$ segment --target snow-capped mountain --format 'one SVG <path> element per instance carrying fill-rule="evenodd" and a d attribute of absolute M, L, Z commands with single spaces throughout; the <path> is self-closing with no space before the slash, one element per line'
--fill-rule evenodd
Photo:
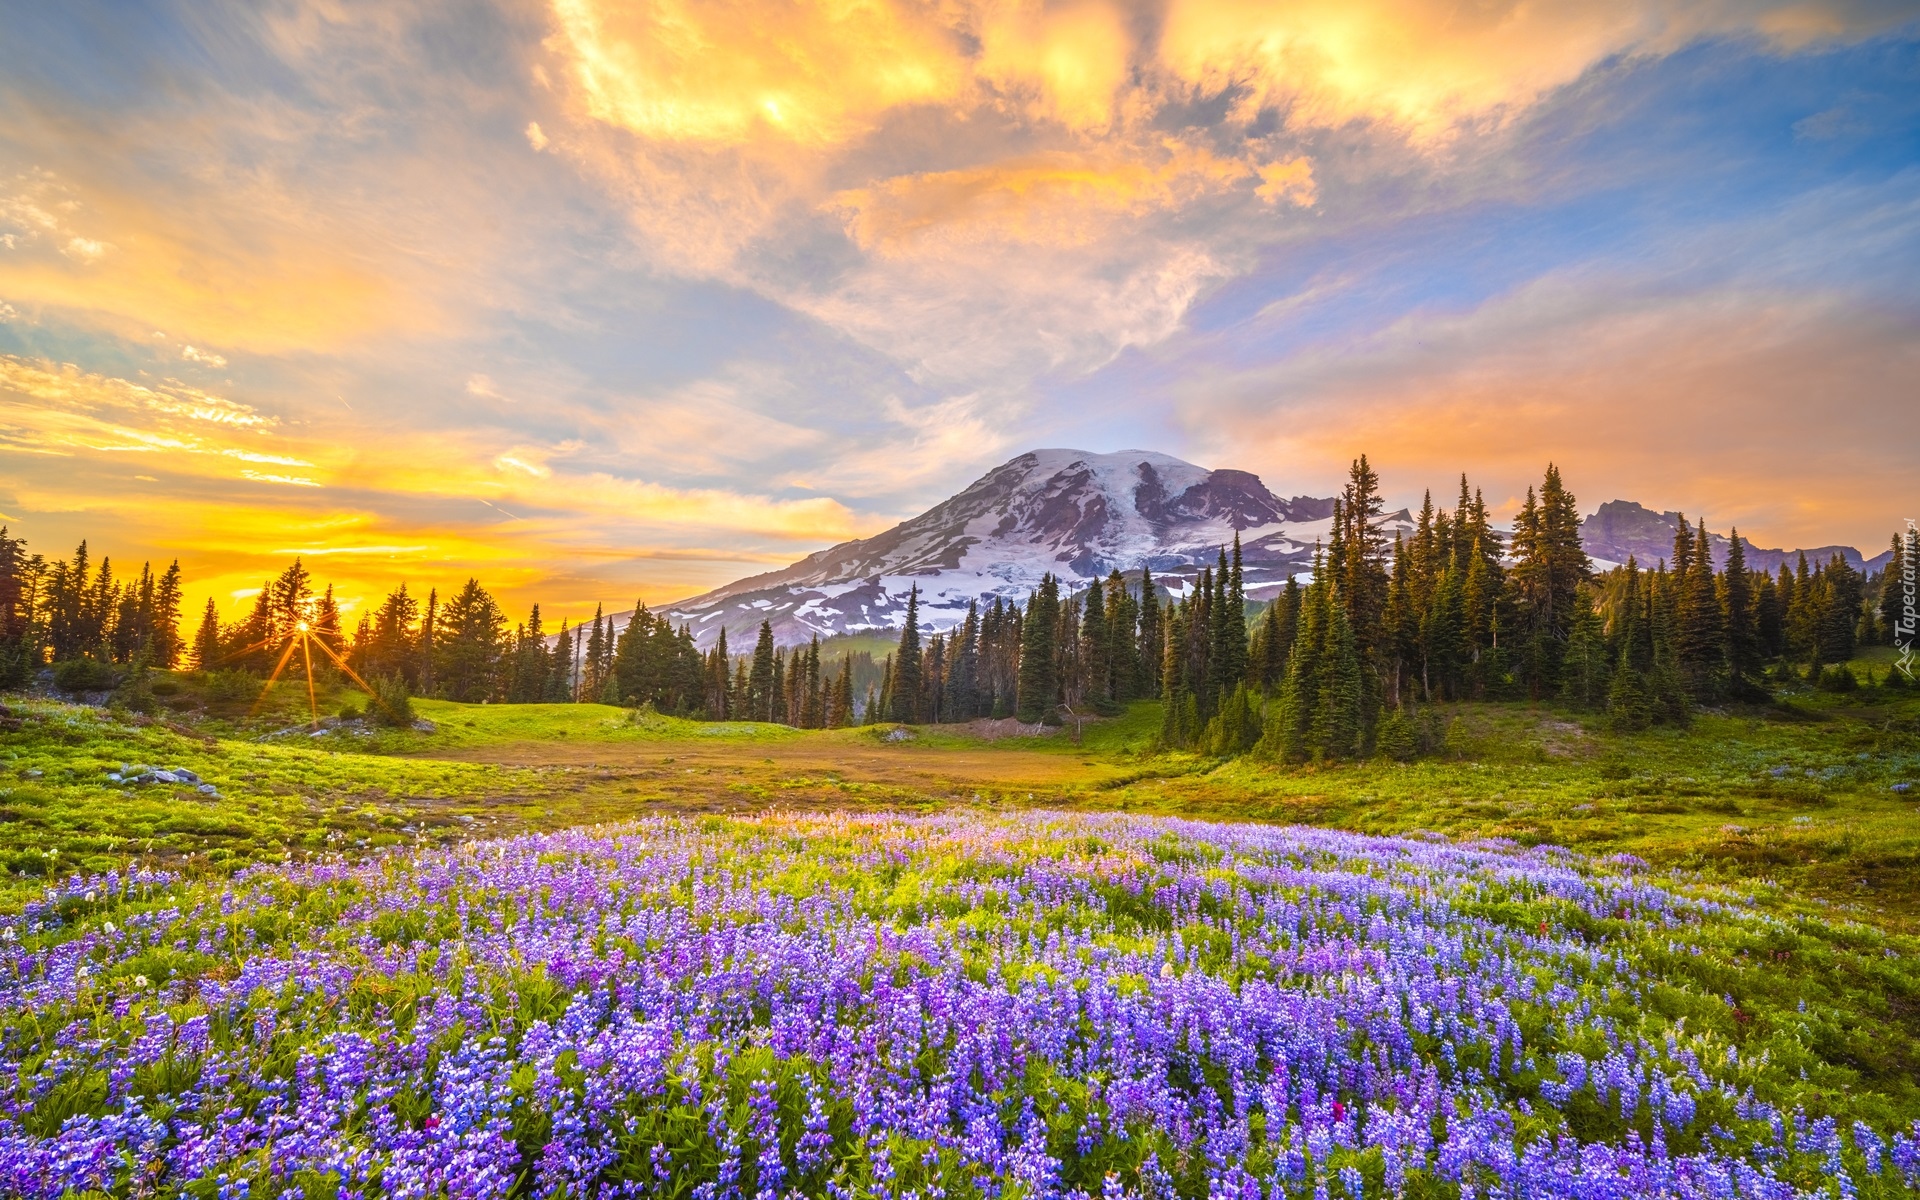
<path fill-rule="evenodd" d="M 1022 605 L 1049 571 L 1075 592 L 1117 569 L 1130 575 L 1148 567 L 1162 586 L 1179 596 L 1239 533 L 1249 597 L 1270 599 L 1292 574 L 1307 582 L 1315 546 L 1329 536 L 1334 499 L 1297 495 L 1283 500 L 1251 472 L 1204 468 L 1150 450 L 1102 454 L 1051 448 L 1018 455 L 935 507 L 874 537 L 840 543 L 777 571 L 746 578 L 662 609 L 676 625 L 688 625 L 701 649 L 711 648 L 723 627 L 735 652 L 750 648 L 761 621 L 768 621 L 782 647 L 840 633 L 891 632 L 901 628 L 910 589 L 919 587 L 923 631 L 947 630 L 960 623 L 970 600 L 989 605 L 995 597 Z M 1670 555 L 1677 515 L 1618 500 L 1604 504 L 1581 524 L 1582 542 L 1600 570 L 1623 563 L 1631 552 L 1647 567 Z M 1888 555 L 1867 560 L 1851 546 L 1808 550 L 1809 561 L 1840 553 L 1857 568 L 1880 569 Z M 1798 552 L 1757 549 L 1743 539 L 1750 569 L 1772 569 Z M 1413 517 L 1403 508 L 1382 521 L 1388 535 L 1413 533 Z M 1724 565 L 1726 538 L 1711 534 L 1716 565 Z M 630 613 L 615 614 L 614 627 L 624 628 Z"/>
<path fill-rule="evenodd" d="M 700 646 L 710 647 L 725 626 L 731 647 L 749 646 L 762 620 L 770 621 L 778 643 L 788 645 L 837 633 L 899 629 L 911 587 L 920 588 L 922 626 L 939 631 L 961 622 L 969 602 L 999 598 L 1023 604 L 1049 571 L 1077 592 L 1116 569 L 1130 573 L 1146 568 L 1178 595 L 1240 533 L 1248 594 L 1263 599 L 1283 585 L 1289 573 L 1308 574 L 1316 541 L 1324 541 L 1330 529 L 1333 499 L 1298 496 L 1283 500 L 1247 471 L 1207 469 L 1148 450 L 1098 454 L 1050 448 L 1019 455 L 931 510 L 878 535 L 836 545 L 778 571 L 751 577 L 665 608 L 673 623 L 690 625 Z M 1390 517 L 1390 528 L 1408 526 L 1407 513 Z"/>

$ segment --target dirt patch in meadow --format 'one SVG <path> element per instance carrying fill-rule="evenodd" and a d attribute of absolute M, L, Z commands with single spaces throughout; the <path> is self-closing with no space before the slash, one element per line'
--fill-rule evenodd
<path fill-rule="evenodd" d="M 681 738 L 672 741 L 569 745 L 550 741 L 512 743 L 439 751 L 433 757 L 520 767 L 568 769 L 582 773 L 584 782 L 619 782 L 631 787 L 681 796 L 718 790 L 765 799 L 782 792 L 800 800 L 817 791 L 821 800 L 876 788 L 951 798 L 971 798 L 974 793 L 1008 795 L 1031 792 L 1039 799 L 1097 785 L 1120 769 L 1062 753 L 1000 747 L 932 747 L 911 738 L 902 742 L 793 740 L 752 745 L 729 742 L 707 745 Z"/>

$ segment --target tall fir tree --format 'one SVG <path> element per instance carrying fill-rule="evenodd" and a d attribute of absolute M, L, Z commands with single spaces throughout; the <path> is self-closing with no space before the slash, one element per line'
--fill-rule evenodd
<path fill-rule="evenodd" d="M 1185 748 L 1193 732 L 1184 717 L 1193 702 L 1186 678 L 1184 645 L 1187 634 L 1187 613 L 1184 605 L 1170 605 L 1163 616 L 1161 677 L 1162 681 L 1160 692 L 1163 702 L 1163 719 L 1160 741 L 1164 747 Z"/>
<path fill-rule="evenodd" d="M 946 709 L 952 720 L 969 720 L 981 714 L 978 710 L 978 678 L 980 651 L 981 625 L 977 602 L 970 600 L 965 617 L 955 636 L 946 683 Z"/>
<path fill-rule="evenodd" d="M 1142 675 L 1147 682 L 1142 694 L 1152 697 L 1163 697 L 1163 620 L 1158 594 L 1158 586 L 1153 579 L 1150 569 L 1143 567 L 1141 573 L 1141 588 L 1139 602 L 1139 640 L 1138 658 Z"/>
<path fill-rule="evenodd" d="M 492 596 L 472 577 L 448 602 L 441 619 L 446 627 L 435 648 L 437 680 L 444 695 L 451 700 L 474 703 L 493 698 L 500 682 L 500 660 L 506 620 Z"/>
<path fill-rule="evenodd" d="M 1724 656 L 1728 689 L 1737 698 L 1753 700 L 1766 698 L 1757 682 L 1764 656 L 1753 580 L 1746 567 L 1743 541 L 1736 526 L 1730 533 L 1727 561 L 1720 578 L 1718 599 L 1722 617 L 1725 641 Z"/>
<path fill-rule="evenodd" d="M 1053 720 L 1059 682 L 1056 672 L 1055 635 L 1060 616 L 1059 582 L 1050 573 L 1043 576 L 1042 582 L 1030 599 L 1020 639 L 1016 706 L 1019 719 L 1030 724 Z"/>
<path fill-rule="evenodd" d="M 762 620 L 752 657 L 749 681 L 748 720 L 771 722 L 775 720 L 774 710 L 776 702 L 775 685 L 776 648 L 770 622 Z"/>
<path fill-rule="evenodd" d="M 1113 665 L 1111 659 L 1112 644 L 1108 624 L 1105 590 L 1097 577 L 1086 595 L 1080 628 L 1084 699 L 1099 709 L 1107 710 L 1112 701 Z"/>
<path fill-rule="evenodd" d="M 919 627 L 918 589 L 916 584 L 911 587 L 900 637 L 893 661 L 893 681 L 890 687 L 890 719 L 901 723 L 916 723 L 920 718 L 919 708 L 923 684 L 923 663 Z"/>
<path fill-rule="evenodd" d="M 222 634 L 217 607 L 213 598 L 209 597 L 195 635 L 192 648 L 193 668 L 204 673 L 218 668 L 222 655 Z"/>
<path fill-rule="evenodd" d="M 1575 593 L 1561 675 L 1561 699 L 1576 708 L 1590 710 L 1606 705 L 1611 679 L 1610 660 L 1602 621 L 1595 608 L 1592 588 L 1583 585 Z"/>
<path fill-rule="evenodd" d="M 437 694 L 437 681 L 434 668 L 437 643 L 439 635 L 439 605 L 436 588 L 430 588 L 429 594 L 421 621 L 416 647 L 419 664 L 417 670 L 421 694 Z"/>
<path fill-rule="evenodd" d="M 1390 584 L 1387 556 L 1387 542 L 1381 519 L 1383 508 L 1379 479 L 1364 454 L 1350 464 L 1349 478 L 1336 509 L 1336 524 L 1344 522 L 1344 528 L 1337 530 L 1338 556 L 1330 543 L 1329 564 L 1337 594 L 1361 669 L 1361 719 L 1363 727 L 1370 729 L 1383 697 L 1383 618 Z"/>
<path fill-rule="evenodd" d="M 1689 547 L 1684 572 L 1677 567 L 1673 575 L 1677 592 L 1674 608 L 1674 638 L 1675 660 L 1688 695 L 1695 703 L 1709 703 L 1719 698 L 1724 687 L 1727 649 L 1726 632 L 1714 574 L 1710 541 L 1703 517 Z M 1676 542 L 1676 560 L 1681 556 Z"/>

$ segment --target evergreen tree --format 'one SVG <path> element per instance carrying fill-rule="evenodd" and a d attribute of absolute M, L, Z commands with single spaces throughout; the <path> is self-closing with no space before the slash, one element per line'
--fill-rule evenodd
<path fill-rule="evenodd" d="M 1082 643 L 1079 620 L 1081 603 L 1070 591 L 1057 606 L 1052 641 L 1054 657 L 1053 675 L 1055 680 L 1054 703 L 1076 712 L 1081 710 L 1085 689 L 1083 662 L 1081 657 Z"/>
<path fill-rule="evenodd" d="M 299 622 L 310 618 L 315 599 L 311 574 L 304 566 L 300 558 L 296 557 L 295 561 L 270 585 L 272 625 L 269 635 L 277 641 L 287 636 Z"/>
<path fill-rule="evenodd" d="M 1370 730 L 1380 707 L 1383 693 L 1383 620 L 1390 584 L 1386 555 L 1388 543 L 1380 520 L 1383 504 L 1379 492 L 1379 479 L 1364 454 L 1351 464 L 1349 478 L 1335 510 L 1335 530 L 1329 546 L 1328 567 L 1332 574 L 1336 600 L 1344 610 L 1345 622 L 1360 664 L 1361 724 Z"/>
<path fill-rule="evenodd" d="M 1286 672 L 1276 699 L 1267 706 L 1266 726 L 1256 753 L 1275 761 L 1303 761 L 1314 753 L 1313 731 L 1327 677 L 1325 666 L 1329 634 L 1334 608 L 1331 584 L 1322 554 L 1316 549 L 1312 581 L 1301 598 L 1296 635 L 1292 640 Z"/>
<path fill-rule="evenodd" d="M 1653 707 L 1647 684 L 1647 674 L 1652 670 L 1654 657 L 1648 597 L 1643 596 L 1640 573 L 1635 558 L 1631 554 L 1622 571 L 1619 597 L 1615 604 L 1612 635 L 1616 664 L 1609 684 L 1608 701 L 1609 722 L 1618 730 L 1644 729 L 1652 721 Z"/>
<path fill-rule="evenodd" d="M 938 723 L 948 718 L 944 712 L 945 687 L 948 668 L 946 653 L 947 642 L 944 634 L 934 633 L 922 653 L 922 666 L 917 709 L 920 720 L 927 723 Z"/>
<path fill-rule="evenodd" d="M 1724 655 L 1729 689 L 1734 696 L 1750 699 L 1765 698 L 1756 683 L 1761 667 L 1763 652 L 1752 579 L 1746 569 L 1743 543 L 1737 528 L 1731 529 L 1727 561 L 1721 577 L 1718 599 L 1723 621 L 1725 644 Z"/>
<path fill-rule="evenodd" d="M 549 703 L 565 703 L 574 700 L 574 683 L 573 676 L 575 635 L 567 620 L 563 617 L 563 623 L 545 667 L 546 686 L 541 699 Z"/>
<path fill-rule="evenodd" d="M 772 662 L 772 674 L 770 684 L 769 721 L 785 724 L 790 723 L 788 683 L 785 658 L 776 649 Z"/>
<path fill-rule="evenodd" d="M 1442 567 L 1421 623 L 1420 641 L 1421 645 L 1420 670 L 1423 696 L 1429 702 L 1442 698 L 1457 699 L 1464 694 L 1466 679 L 1465 667 L 1470 657 L 1466 612 L 1465 571 L 1449 564 Z"/>
<path fill-rule="evenodd" d="M 1822 642 L 1820 632 L 1825 623 L 1825 589 L 1817 586 L 1820 581 L 1809 566 L 1805 555 L 1802 551 L 1797 557 L 1797 570 L 1793 576 L 1782 576 L 1792 580 L 1781 589 L 1787 594 L 1785 626 L 1786 654 L 1791 657 L 1809 659 L 1810 669 L 1817 671 L 1824 661 L 1821 657 Z"/>
<path fill-rule="evenodd" d="M 843 661 L 842 669 L 835 682 L 832 703 L 829 708 L 827 728 L 840 728 L 850 726 L 853 721 L 852 661 L 849 657 Z"/>
<path fill-rule="evenodd" d="M 1143 684 L 1142 694 L 1152 697 L 1163 696 L 1163 620 L 1158 597 L 1158 589 L 1148 568 L 1142 567 L 1138 624 L 1139 634 L 1138 661 Z"/>
<path fill-rule="evenodd" d="M 1207 670 L 1206 710 L 1212 712 L 1246 677 L 1248 652 L 1244 588 L 1240 540 L 1236 530 L 1230 563 L 1223 549 L 1218 565 L 1213 601 L 1210 606 Z"/>
<path fill-rule="evenodd" d="M 1262 737 L 1263 729 L 1257 698 L 1245 682 L 1241 681 L 1235 685 L 1207 726 L 1202 740 L 1204 752 L 1218 756 L 1236 756 L 1252 750 Z"/>
<path fill-rule="evenodd" d="M 1710 542 L 1703 519 L 1689 549 L 1684 573 L 1676 566 L 1674 582 L 1678 592 L 1674 608 L 1674 650 L 1681 681 L 1692 701 L 1710 703 L 1721 695 L 1726 664 L 1726 632 L 1714 578 Z M 1680 559 L 1681 544 L 1676 539 L 1676 559 Z"/>
<path fill-rule="evenodd" d="M 313 606 L 313 613 L 310 623 L 310 632 L 337 651 L 345 642 L 340 613 L 332 584 L 330 582 Z"/>
<path fill-rule="evenodd" d="M 419 665 L 417 672 L 421 694 L 433 694 L 437 687 L 435 664 L 440 627 L 437 588 L 431 588 L 419 632 L 417 650 Z"/>
<path fill-rule="evenodd" d="M 283 638 L 277 635 L 275 630 L 273 589 L 271 580 L 264 582 L 248 615 L 233 632 L 232 645 L 223 656 L 224 660 L 236 667 L 264 674 L 273 666 Z"/>
<path fill-rule="evenodd" d="M 1218 588 L 1212 568 L 1202 568 L 1194 591 L 1178 604 L 1185 617 L 1185 636 L 1180 648 L 1183 693 L 1191 700 L 1203 721 L 1213 710 L 1213 698 L 1209 693 L 1212 681 L 1209 664 L 1214 638 L 1213 618 L 1218 609 Z M 1189 735 L 1197 737 L 1200 729 L 1194 728 Z"/>
<path fill-rule="evenodd" d="M 0 526 L 0 646 L 8 649 L 23 648 L 32 621 L 33 607 L 27 588 L 27 559 L 24 539 L 10 537 L 6 526 Z"/>
<path fill-rule="evenodd" d="M 587 639 L 580 687 L 583 698 L 597 700 L 601 694 L 603 683 L 603 664 L 607 654 L 609 638 L 603 616 L 604 604 L 597 604 L 592 624 Z"/>
<path fill-rule="evenodd" d="M 732 666 L 728 646 L 727 631 L 723 623 L 718 633 L 715 646 L 708 656 L 705 666 L 703 687 L 705 713 L 709 720 L 723 721 L 731 719 L 733 712 Z"/>
<path fill-rule="evenodd" d="M 1817 634 L 1821 647 L 1821 656 L 1825 662 L 1844 663 L 1851 659 L 1857 646 L 1857 637 L 1864 596 L 1864 578 L 1836 551 L 1820 573 L 1827 599 L 1821 611 Z"/>
<path fill-rule="evenodd" d="M 1140 605 L 1129 589 L 1122 574 L 1116 569 L 1110 572 L 1106 584 L 1106 605 L 1108 628 L 1109 699 L 1121 703 L 1138 698 L 1150 692 L 1146 682 L 1148 673 L 1143 670 L 1141 656 Z"/>
<path fill-rule="evenodd" d="M 768 722 L 775 721 L 775 676 L 776 650 L 770 622 L 763 620 L 753 654 L 749 683 L 748 719 Z"/>
<path fill-rule="evenodd" d="M 1326 647 L 1321 663 L 1320 692 L 1310 731 L 1310 746 L 1314 757 L 1333 759 L 1354 757 L 1364 751 L 1362 664 L 1344 605 L 1330 605 Z"/>
<path fill-rule="evenodd" d="M 1594 606 L 1592 590 L 1585 585 L 1576 591 L 1561 675 L 1561 696 L 1568 704 L 1581 709 L 1595 709 L 1607 704 L 1611 675 L 1603 624 Z"/>
<path fill-rule="evenodd" d="M 919 706 L 923 684 L 923 665 L 918 620 L 918 591 L 916 583 L 911 589 L 899 643 L 893 661 L 893 680 L 890 689 L 889 719 L 903 723 L 915 723 L 920 719 Z"/>
<path fill-rule="evenodd" d="M 506 700 L 517 703 L 537 703 L 546 699 L 549 662 L 540 607 L 536 602 L 532 607 L 527 623 L 516 628 L 507 665 Z"/>
<path fill-rule="evenodd" d="M 1086 596 L 1080 628 L 1084 699 L 1102 711 L 1110 711 L 1113 694 L 1113 666 L 1111 658 L 1112 644 L 1108 625 L 1106 595 L 1097 577 Z"/>
<path fill-rule="evenodd" d="M 174 560 L 158 580 L 148 621 L 151 632 L 151 660 L 156 666 L 170 670 L 178 667 L 183 649 L 179 628 L 184 598 L 181 573 L 178 561 Z"/>
<path fill-rule="evenodd" d="M 1652 667 L 1647 676 L 1649 696 L 1659 719 L 1683 725 L 1689 720 L 1689 710 L 1686 689 L 1675 651 L 1674 634 L 1676 611 L 1678 604 L 1679 582 L 1661 566 L 1648 579 L 1648 627 L 1651 637 Z"/>
<path fill-rule="evenodd" d="M 217 607 L 214 600 L 209 596 L 195 635 L 192 650 L 194 669 L 203 672 L 216 669 L 222 656 L 222 639 Z"/>
<path fill-rule="evenodd" d="M 450 599 L 442 616 L 445 629 L 435 648 L 435 673 L 445 697 L 452 700 L 471 703 L 494 698 L 499 681 L 500 660 L 506 621 L 495 600 L 472 578 Z"/>
<path fill-rule="evenodd" d="M 1754 588 L 1754 619 L 1759 656 L 1763 659 L 1778 657 L 1784 654 L 1785 609 L 1779 587 L 1773 576 L 1763 570 L 1753 572 Z"/>
<path fill-rule="evenodd" d="M 1163 620 L 1164 628 L 1160 640 L 1163 650 L 1161 669 L 1163 708 L 1163 723 L 1159 741 L 1164 747 L 1181 748 L 1187 747 L 1193 731 L 1185 718 L 1192 701 L 1186 678 L 1184 645 L 1187 635 L 1187 612 L 1184 605 L 1169 605 Z"/>
<path fill-rule="evenodd" d="M 1422 607 L 1414 579 L 1415 569 L 1413 548 L 1403 544 L 1401 536 L 1396 532 L 1391 555 L 1392 567 L 1386 605 L 1382 619 L 1383 627 L 1379 641 L 1386 686 L 1386 702 L 1392 712 L 1400 712 L 1403 702 L 1403 684 L 1412 664 L 1419 657 Z"/>
<path fill-rule="evenodd" d="M 1564 485 L 1556 466 L 1549 464 L 1537 499 L 1531 487 L 1515 528 L 1512 550 L 1515 561 L 1509 577 L 1516 620 L 1522 644 L 1518 648 L 1531 699 L 1540 699 L 1558 685 L 1559 673 L 1569 635 L 1577 590 L 1592 570 L 1580 541 L 1577 502 Z"/>
<path fill-rule="evenodd" d="M 1029 724 L 1053 719 L 1059 684 L 1056 671 L 1054 638 L 1060 615 L 1058 581 L 1050 573 L 1045 575 L 1039 587 L 1030 598 L 1019 649 L 1017 695 L 1016 705 L 1019 719 Z"/>
<path fill-rule="evenodd" d="M 415 625 L 419 617 L 419 604 L 408 592 L 407 585 L 403 583 L 388 595 L 371 616 L 366 637 L 357 641 L 354 655 L 358 669 L 367 678 L 401 677 L 416 688 L 420 682 L 414 643 L 416 639 Z"/>
<path fill-rule="evenodd" d="M 1920 567 L 1908 558 L 1906 539 L 1897 533 L 1891 539 L 1888 564 L 1881 574 L 1881 588 L 1879 604 L 1880 628 L 1884 641 L 1896 642 L 1896 632 L 1904 629 L 1904 634 L 1910 641 L 1915 622 L 1913 614 L 1907 612 L 1907 585 L 1914 582 L 1913 568 Z M 4 539 L 4 529 L 0 529 L 0 539 Z"/>
<path fill-rule="evenodd" d="M 970 600 L 965 618 L 955 637 L 946 683 L 946 708 L 951 720 L 966 721 L 980 715 L 978 705 L 981 626 L 977 603 Z"/>

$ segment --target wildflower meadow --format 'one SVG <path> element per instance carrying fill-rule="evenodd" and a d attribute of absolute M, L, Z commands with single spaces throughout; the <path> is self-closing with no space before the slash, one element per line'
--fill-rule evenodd
<path fill-rule="evenodd" d="M 1910 1095 L 1866 1087 L 1820 1051 L 1819 1006 L 1751 1012 L 1731 988 L 1752 986 L 1791 923 L 1755 911 L 1736 893 L 1685 888 L 1622 858 L 1591 861 L 1561 850 L 1256 825 L 982 810 L 916 817 L 831 815 L 677 819 L 253 868 L 211 884 L 140 872 L 68 880 L 0 929 L 0 1192 L 27 1197 L 680 1197 L 697 1200 L 1211 1197 L 1892 1197 L 1920 1187 L 1920 1131 Z M 1844 948 L 1850 971 L 1913 972 L 1913 961 L 1862 928 Z"/>

